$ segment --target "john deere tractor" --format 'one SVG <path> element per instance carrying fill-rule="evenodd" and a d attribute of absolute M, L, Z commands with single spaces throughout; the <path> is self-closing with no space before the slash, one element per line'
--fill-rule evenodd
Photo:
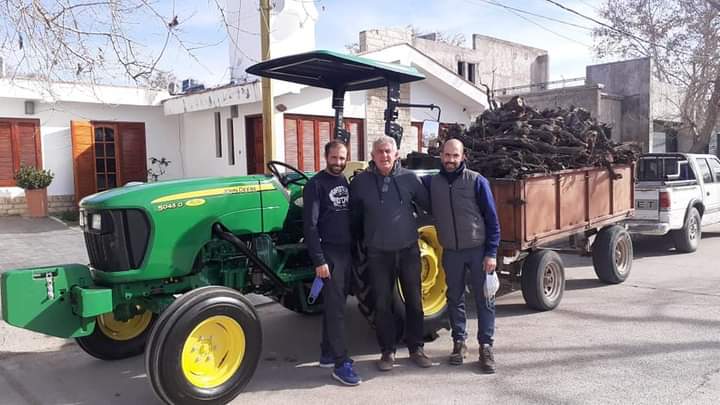
<path fill-rule="evenodd" d="M 82 349 L 98 359 L 115 360 L 145 353 L 147 374 L 156 395 L 168 404 L 226 403 L 239 394 L 251 379 L 262 351 L 262 333 L 258 314 L 244 294 L 262 294 L 299 313 L 321 312 L 321 301 L 309 306 L 307 296 L 315 273 L 302 239 L 302 189 L 310 174 L 275 160 L 266 164 L 271 175 L 191 179 L 120 187 L 87 197 L 80 202 L 80 219 L 90 264 L 69 264 L 9 271 L 1 275 L 2 318 L 11 325 L 63 338 L 74 338 Z M 399 141 L 403 130 L 395 123 L 400 84 L 423 79 L 416 69 L 323 51 L 319 51 L 266 61 L 247 69 L 252 74 L 331 89 L 336 113 L 335 136 L 348 140 L 342 124 L 344 92 L 382 87 L 388 87 L 387 133 Z M 433 225 L 420 226 L 420 246 L 422 254 L 422 290 L 428 335 L 443 326 L 446 308 L 444 274 L 440 266 L 441 253 Z M 372 320 L 372 294 L 360 263 L 358 267 L 356 292 L 362 312 Z M 399 320 L 402 316 L 401 295 L 397 294 Z"/>

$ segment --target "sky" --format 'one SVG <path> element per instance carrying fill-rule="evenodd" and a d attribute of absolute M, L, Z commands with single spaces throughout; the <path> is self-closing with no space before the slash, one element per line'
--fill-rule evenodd
<path fill-rule="evenodd" d="M 592 22 L 570 13 L 544 0 L 393 0 L 285 0 L 314 2 L 319 14 L 316 24 L 316 45 L 318 49 L 326 49 L 346 52 L 345 45 L 358 41 L 358 32 L 374 28 L 415 26 L 426 32 L 438 31 L 450 34 L 463 33 L 466 39 L 465 46 L 470 47 L 473 32 L 519 43 L 549 51 L 551 81 L 585 76 L 585 65 L 602 62 L 593 57 L 591 28 L 595 26 Z M 179 80 L 190 77 L 200 80 L 208 87 L 229 82 L 228 44 L 224 34 L 224 26 L 220 24 L 215 0 L 193 2 L 173 2 L 174 11 L 180 16 L 181 35 L 187 43 L 204 46 L 193 51 L 193 57 L 175 47 L 167 52 L 159 67 L 173 72 Z M 587 16 L 596 17 L 602 0 L 558 0 L 556 1 Z M 503 8 L 495 4 L 500 4 L 584 27 L 577 27 Z M 243 5 L 254 3 L 258 0 L 241 0 Z"/>

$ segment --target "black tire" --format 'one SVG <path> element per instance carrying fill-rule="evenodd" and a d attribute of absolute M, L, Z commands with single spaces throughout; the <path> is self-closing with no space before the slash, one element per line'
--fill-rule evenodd
<path fill-rule="evenodd" d="M 677 251 L 685 253 L 691 253 L 697 250 L 702 236 L 701 221 L 701 217 L 698 211 L 695 207 L 691 207 L 685 219 L 683 228 L 671 231 L 672 238 Z"/>
<path fill-rule="evenodd" d="M 626 280 L 630 273 L 632 267 L 633 255 L 633 249 L 632 240 L 629 233 L 623 227 L 616 225 L 611 225 L 601 229 L 596 238 L 592 246 L 592 259 L 595 272 L 599 280 L 609 284 L 616 284 L 621 283 Z"/>
<path fill-rule="evenodd" d="M 556 252 L 549 250 L 535 250 L 524 261 L 522 266 L 521 285 L 523 298 L 528 306 L 536 310 L 545 311 L 551 310 L 557 307 L 561 301 L 565 287 L 565 281 L 564 266 L 561 258 Z"/>
<path fill-rule="evenodd" d="M 439 288 L 435 295 L 435 304 L 431 313 L 425 312 L 423 334 L 427 342 L 433 340 L 438 336 L 436 332 L 442 329 L 449 329 L 448 310 L 445 295 L 446 288 L 443 269 L 441 265 L 442 253 L 437 240 L 432 241 L 433 236 L 427 232 L 436 232 L 427 228 L 431 224 L 427 218 L 418 220 L 421 237 L 421 243 L 426 243 L 424 249 L 430 249 L 435 252 L 434 258 L 429 260 L 430 252 L 424 252 L 421 246 L 421 264 L 424 270 L 424 274 L 428 274 L 429 267 L 436 265 L 430 262 L 437 262 L 439 269 L 436 279 L 439 284 L 435 288 Z M 367 270 L 367 265 L 363 254 L 359 253 L 360 260 L 356 260 L 357 283 L 355 293 L 360 311 L 368 320 L 374 328 L 375 296 L 370 286 L 369 272 Z M 397 282 L 393 291 L 393 306 L 396 323 L 397 338 L 399 343 L 403 338 L 405 325 L 405 304 Z"/>
<path fill-rule="evenodd" d="M 216 286 L 209 286 L 193 290 L 176 299 L 159 318 L 148 339 L 145 361 L 147 374 L 156 395 L 166 404 L 204 404 L 227 403 L 240 394 L 252 377 L 258 364 L 262 348 L 262 333 L 260 321 L 251 303 L 240 293 L 232 289 Z M 207 355 L 205 361 L 210 361 L 215 354 L 221 359 L 218 365 L 222 366 L 225 361 L 239 361 L 238 366 L 230 365 L 215 385 L 193 382 L 190 378 L 201 378 L 185 369 L 182 357 L 197 351 L 197 361 L 202 360 L 200 356 Z M 225 342 L 237 342 L 244 337 L 242 349 L 233 350 L 220 343 L 211 344 L 214 337 L 223 338 Z M 185 346 L 192 342 L 199 344 L 189 352 L 184 352 Z M 195 341 L 193 332 L 201 335 Z M 221 333 L 213 334 L 213 327 Z M 195 329 L 199 327 L 207 327 L 210 329 Z"/>
<path fill-rule="evenodd" d="M 87 353 L 96 358 L 109 361 L 125 359 L 143 354 L 148 336 L 158 316 L 150 312 L 145 312 L 125 322 L 115 321 L 112 313 L 104 314 L 97 317 L 95 327 L 92 334 L 84 337 L 80 337 L 75 339 L 79 347 Z"/>
<path fill-rule="evenodd" d="M 315 302 L 311 305 L 307 303 L 307 297 L 312 286 L 312 280 L 308 282 L 299 283 L 293 287 L 292 292 L 286 293 L 279 297 L 278 302 L 286 308 L 294 312 L 304 315 L 312 316 L 321 315 L 323 312 L 323 294 L 320 294 Z"/>

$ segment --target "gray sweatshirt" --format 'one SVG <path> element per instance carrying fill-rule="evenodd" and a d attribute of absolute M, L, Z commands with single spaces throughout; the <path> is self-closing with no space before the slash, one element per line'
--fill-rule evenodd
<path fill-rule="evenodd" d="M 389 176 L 382 176 L 371 161 L 369 169 L 355 176 L 350 185 L 351 208 L 356 238 L 358 232 L 362 233 L 364 243 L 370 249 L 389 251 L 399 250 L 410 246 L 418 241 L 417 224 L 414 215 L 416 205 L 426 212 L 429 208 L 429 199 L 428 192 L 419 179 L 412 171 L 400 167 L 399 160 L 395 165 Z"/>

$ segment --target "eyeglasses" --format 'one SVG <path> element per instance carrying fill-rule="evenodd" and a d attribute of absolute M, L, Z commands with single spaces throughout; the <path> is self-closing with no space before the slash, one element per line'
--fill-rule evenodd
<path fill-rule="evenodd" d="M 389 177 L 384 177 L 383 181 L 382 192 L 387 192 L 389 189 L 389 185 L 391 181 L 391 178 Z"/>

